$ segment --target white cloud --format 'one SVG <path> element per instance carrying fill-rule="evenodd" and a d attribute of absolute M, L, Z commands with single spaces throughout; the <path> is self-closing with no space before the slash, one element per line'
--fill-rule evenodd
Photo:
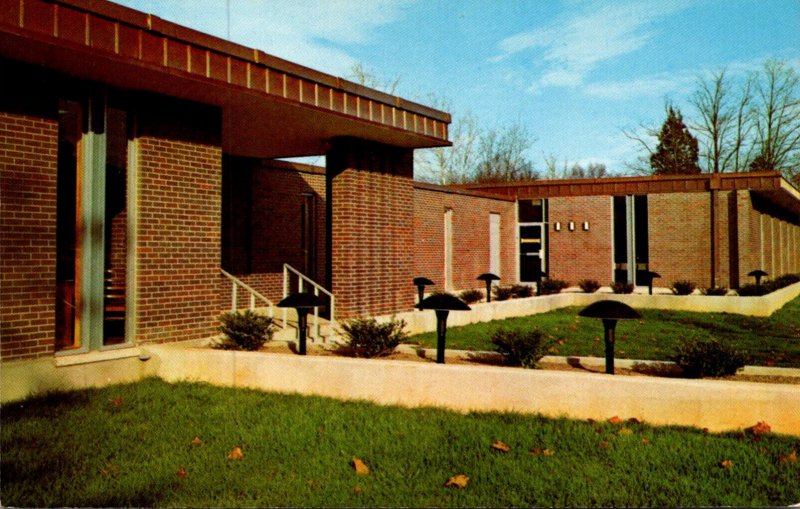
<path fill-rule="evenodd" d="M 229 15 L 230 39 L 234 42 L 261 50 L 269 54 L 329 73 L 342 75 L 348 72 L 355 60 L 342 46 L 349 44 L 360 44 L 369 41 L 376 28 L 400 19 L 404 6 L 413 0 L 268 0 L 230 0 L 228 4 L 219 0 L 116 0 L 126 5 L 222 38 L 227 38 Z M 230 4 L 230 13 L 225 9 Z"/>
<path fill-rule="evenodd" d="M 498 45 L 501 52 L 490 61 L 499 62 L 521 53 L 533 53 L 534 68 L 541 68 L 539 76 L 531 85 L 529 90 L 535 92 L 548 87 L 573 87 L 581 85 L 588 74 L 602 62 L 634 52 L 645 45 L 653 35 L 648 29 L 652 23 L 683 8 L 684 2 L 649 3 L 635 2 L 613 3 L 614 4 L 598 3 L 584 4 L 580 13 L 569 13 L 543 27 L 514 35 L 503 40 Z"/>

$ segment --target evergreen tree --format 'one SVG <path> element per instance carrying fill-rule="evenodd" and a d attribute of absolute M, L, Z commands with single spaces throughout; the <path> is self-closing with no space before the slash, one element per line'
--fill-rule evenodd
<path fill-rule="evenodd" d="M 683 121 L 681 112 L 668 105 L 667 112 L 667 117 L 658 136 L 659 142 L 655 152 L 650 156 L 650 162 L 653 174 L 691 174 L 700 173 L 700 168 L 697 163 L 699 153 L 697 140 L 689 131 Z"/>

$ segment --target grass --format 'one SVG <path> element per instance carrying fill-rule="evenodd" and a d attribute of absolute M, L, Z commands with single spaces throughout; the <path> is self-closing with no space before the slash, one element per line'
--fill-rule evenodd
<path fill-rule="evenodd" d="M 2 504 L 8 506 L 456 506 L 774 506 L 800 502 L 800 465 L 790 456 L 800 450 L 800 439 L 772 434 L 753 436 L 743 433 L 712 434 L 693 429 L 653 427 L 637 422 L 614 424 L 507 414 L 460 414 L 442 410 L 385 407 L 320 398 L 280 395 L 186 383 L 172 385 L 151 378 L 139 383 L 84 391 L 53 394 L 2 407 L 1 441 Z M 443 485 L 456 474 L 466 474 L 471 480 L 464 490 Z M 354 457 L 363 460 L 371 471 L 360 477 L 350 464 Z M 498 439 L 511 449 L 505 454 L 489 447 Z M 235 446 L 241 448 L 243 459 L 226 458 Z M 729 469 L 719 465 L 729 459 Z"/>
<path fill-rule="evenodd" d="M 747 355 L 749 364 L 786 367 L 800 367 L 800 296 L 769 317 L 764 318 L 722 313 L 707 313 L 641 309 L 642 320 L 617 322 L 615 357 L 648 360 L 668 360 L 683 339 L 693 337 L 700 339 L 713 337 L 738 349 Z M 577 317 L 580 307 L 570 307 L 546 313 L 451 328 L 447 329 L 447 348 L 467 350 L 494 350 L 490 337 L 497 328 L 539 328 L 554 342 L 550 353 L 554 355 L 604 356 L 603 327 L 599 320 Z M 408 341 L 432 348 L 436 346 L 436 332 L 411 336 Z"/>

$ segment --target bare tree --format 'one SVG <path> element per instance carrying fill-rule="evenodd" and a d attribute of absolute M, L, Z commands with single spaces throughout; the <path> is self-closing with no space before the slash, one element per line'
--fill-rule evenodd
<path fill-rule="evenodd" d="M 350 73 L 346 78 L 364 86 L 382 91 L 391 95 L 395 95 L 401 80 L 399 76 L 393 79 L 387 79 L 379 78 L 374 69 L 369 69 L 359 62 L 352 65 L 350 69 Z"/>
<path fill-rule="evenodd" d="M 538 174 L 534 170 L 532 161 L 525 154 L 534 140 L 523 124 L 516 124 L 506 128 L 485 131 L 479 139 L 477 164 L 474 171 L 469 177 L 470 181 L 481 182 L 532 180 L 538 178 Z"/>
<path fill-rule="evenodd" d="M 795 70 L 783 62 L 770 60 L 766 62 L 754 85 L 755 106 L 754 113 L 754 137 L 758 153 L 750 166 L 753 169 L 770 169 L 780 171 L 789 179 L 794 179 L 800 172 L 796 165 L 800 156 L 800 78 Z"/>
<path fill-rule="evenodd" d="M 576 161 L 570 166 L 569 162 L 565 159 L 562 166 L 560 168 L 556 157 L 551 154 L 544 157 L 545 165 L 545 178 L 550 179 L 588 179 L 603 178 L 609 176 L 606 165 L 599 163 L 588 163 L 585 167 Z"/>

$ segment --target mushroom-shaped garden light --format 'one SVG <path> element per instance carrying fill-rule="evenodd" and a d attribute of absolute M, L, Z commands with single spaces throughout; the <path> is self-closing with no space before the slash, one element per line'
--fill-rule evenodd
<path fill-rule="evenodd" d="M 491 302 L 491 286 L 493 281 L 498 281 L 502 278 L 492 273 L 484 273 L 480 275 L 475 279 L 484 280 L 486 287 L 486 296 L 487 302 Z"/>
<path fill-rule="evenodd" d="M 437 319 L 437 363 L 444 363 L 446 327 L 446 322 L 450 311 L 467 311 L 471 309 L 467 304 L 454 296 L 449 294 L 434 294 L 421 301 L 416 307 L 422 310 L 427 309 L 435 310 Z"/>
<path fill-rule="evenodd" d="M 652 295 L 653 291 L 653 279 L 662 277 L 656 272 L 647 270 L 648 287 L 649 295 Z"/>
<path fill-rule="evenodd" d="M 423 300 L 425 286 L 433 285 L 434 283 L 433 281 L 427 278 L 421 276 L 413 278 L 413 284 L 417 287 L 418 291 L 418 303 Z"/>
<path fill-rule="evenodd" d="M 761 278 L 765 276 L 768 276 L 768 273 L 763 270 L 759 269 L 757 269 L 748 273 L 748 276 L 754 277 L 756 282 L 756 285 L 759 286 Z"/>
<path fill-rule="evenodd" d="M 278 307 L 295 308 L 297 312 L 298 320 L 299 339 L 298 352 L 301 356 L 306 354 L 306 343 L 307 315 L 312 308 L 325 305 L 325 302 L 317 295 L 310 293 L 303 292 L 292 294 L 280 301 L 277 305 Z"/>
<path fill-rule="evenodd" d="M 602 319 L 604 330 L 606 366 L 605 372 L 608 374 L 614 374 L 614 333 L 617 320 L 634 319 L 642 318 L 636 310 L 621 302 L 609 300 L 603 300 L 594 303 L 588 306 L 579 312 L 579 316 Z"/>

